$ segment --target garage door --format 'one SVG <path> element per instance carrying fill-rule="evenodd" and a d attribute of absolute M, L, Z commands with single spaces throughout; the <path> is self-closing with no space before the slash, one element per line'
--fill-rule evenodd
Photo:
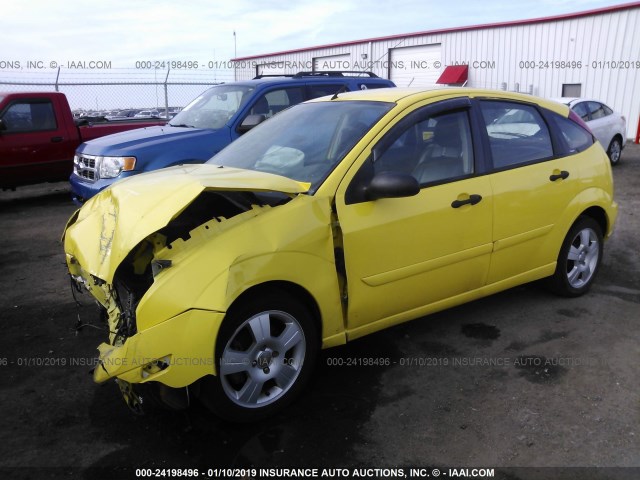
<path fill-rule="evenodd" d="M 315 57 L 313 60 L 313 71 L 337 71 L 352 70 L 350 60 L 350 53 L 342 54 L 319 57 Z"/>
<path fill-rule="evenodd" d="M 286 71 L 285 66 L 285 62 L 271 62 L 273 63 L 257 64 L 257 70 L 256 75 L 278 75 L 296 73 L 291 71 Z"/>
<path fill-rule="evenodd" d="M 423 45 L 390 49 L 390 79 L 399 87 L 431 87 L 435 86 L 442 70 L 441 61 L 441 44 L 433 44 L 429 45 Z"/>

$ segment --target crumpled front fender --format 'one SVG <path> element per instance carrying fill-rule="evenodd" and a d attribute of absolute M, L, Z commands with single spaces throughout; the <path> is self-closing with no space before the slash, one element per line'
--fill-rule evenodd
<path fill-rule="evenodd" d="M 144 383 L 150 381 L 159 381 L 168 386 L 176 388 L 188 386 L 205 375 L 216 374 L 214 352 L 216 338 L 225 313 L 201 310 L 189 310 L 157 325 L 140 332 L 127 339 L 122 346 L 114 346 L 104 343 L 97 347 L 100 353 L 99 362 L 94 371 L 94 380 L 98 383 L 102 383 L 112 378 L 119 378 L 130 383 Z"/>

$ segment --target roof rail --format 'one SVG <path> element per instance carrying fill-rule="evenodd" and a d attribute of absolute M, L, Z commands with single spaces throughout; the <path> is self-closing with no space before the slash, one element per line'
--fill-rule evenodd
<path fill-rule="evenodd" d="M 308 76 L 327 77 L 334 77 L 357 76 L 365 76 L 371 78 L 379 78 L 375 73 L 368 71 L 314 71 L 310 72 L 299 72 L 292 77 L 304 77 Z M 349 74 L 351 75 L 344 75 Z"/>

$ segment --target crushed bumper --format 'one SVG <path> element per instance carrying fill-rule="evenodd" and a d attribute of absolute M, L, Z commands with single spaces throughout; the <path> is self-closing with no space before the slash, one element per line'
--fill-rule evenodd
<path fill-rule="evenodd" d="M 127 339 L 123 345 L 115 346 L 104 343 L 97 347 L 100 353 L 99 362 L 94 371 L 94 380 L 98 383 L 102 383 L 112 378 L 116 378 L 129 383 L 143 383 L 151 381 L 157 381 L 170 387 L 178 388 L 187 386 L 208 374 L 216 374 L 214 351 L 217 335 L 225 313 L 201 310 L 190 310 L 140 332 Z"/>

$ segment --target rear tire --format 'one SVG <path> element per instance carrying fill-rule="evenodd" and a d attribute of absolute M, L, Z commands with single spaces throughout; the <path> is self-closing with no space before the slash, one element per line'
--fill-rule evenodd
<path fill-rule="evenodd" d="M 608 148 L 607 153 L 610 160 L 611 165 L 615 166 L 619 164 L 621 156 L 622 146 L 621 142 L 618 138 L 614 138 L 611 142 Z"/>
<path fill-rule="evenodd" d="M 301 391 L 308 381 L 319 351 L 319 337 L 314 320 L 304 304 L 279 291 L 244 300 L 241 305 L 231 309 L 223 322 L 216 345 L 216 363 L 218 375 L 206 377 L 203 381 L 200 397 L 204 404 L 222 419 L 241 423 L 257 421 L 273 415 L 286 407 Z"/>
<path fill-rule="evenodd" d="M 600 225 L 590 217 L 580 216 L 569 231 L 560 250 L 554 275 L 549 278 L 548 285 L 553 292 L 563 296 L 572 297 L 580 296 L 587 292 L 593 283 L 599 269 L 603 252 L 603 237 Z"/>

